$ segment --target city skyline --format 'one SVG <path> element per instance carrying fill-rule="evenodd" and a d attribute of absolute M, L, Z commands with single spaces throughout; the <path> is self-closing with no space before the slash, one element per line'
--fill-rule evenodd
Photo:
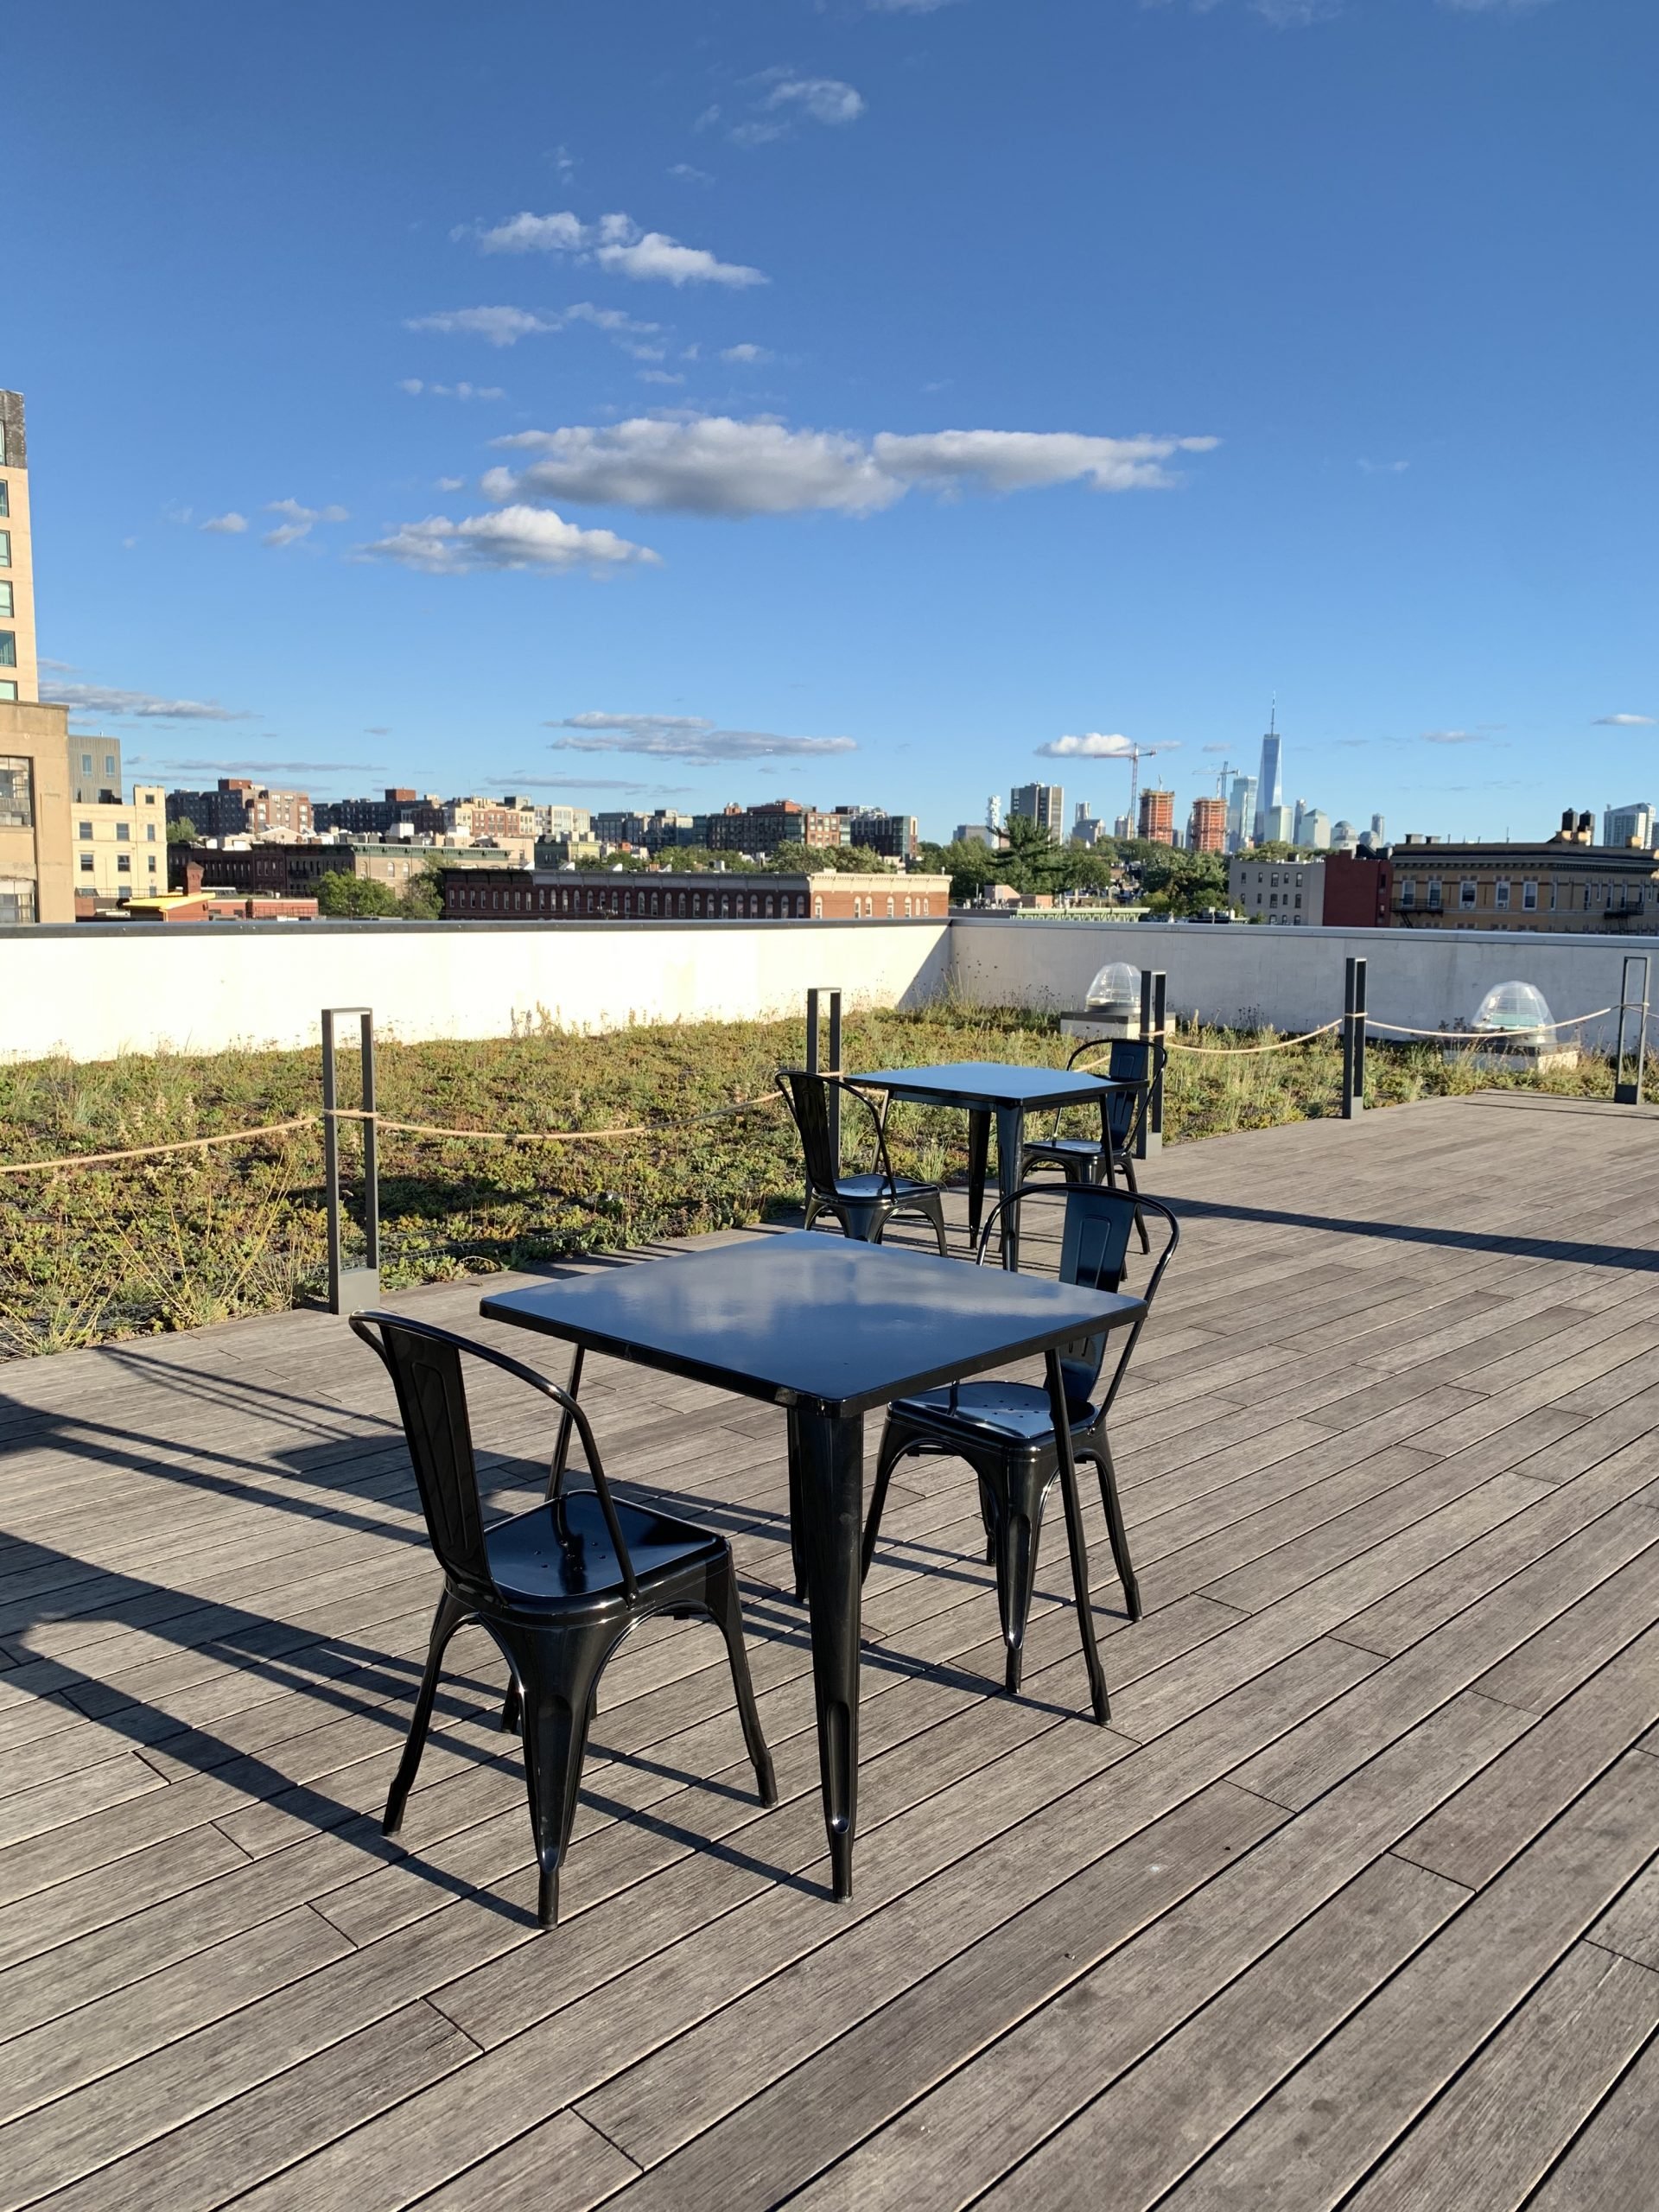
<path fill-rule="evenodd" d="M 303 1 L 276 23 L 188 7 L 155 24 L 103 0 L 70 0 L 13 27 L 16 160 L 32 180 L 10 249 L 20 318 L 0 378 L 29 397 L 43 692 L 125 743 L 135 772 L 171 781 L 246 772 L 343 796 L 391 779 L 702 810 L 840 766 L 861 798 L 917 811 L 933 838 L 1081 733 L 1136 742 L 1186 808 L 1239 753 L 1274 688 L 1298 767 L 1286 796 L 1426 831 L 1484 834 L 1641 792 L 1654 741 L 1645 391 L 1656 307 L 1627 270 L 1652 187 L 1640 153 L 1659 25 L 1630 1 L 1142 8 L 1071 0 L 1016 17 L 1006 0 L 925 8 L 736 3 L 711 27 L 656 1 L 582 15 L 578 37 L 519 0 L 480 27 L 413 0 L 397 42 Z M 1127 798 L 1103 765 L 1072 779 L 1108 820 Z M 1009 130 L 1005 162 L 981 160 L 988 99 Z M 331 54 L 325 77 L 298 63 L 312 27 Z"/>

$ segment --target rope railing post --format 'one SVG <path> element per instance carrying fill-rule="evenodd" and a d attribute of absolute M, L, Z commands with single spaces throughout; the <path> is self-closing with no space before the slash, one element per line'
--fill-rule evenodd
<path fill-rule="evenodd" d="M 1343 1026 L 1343 1069 L 1342 1118 L 1356 1119 L 1364 1109 L 1366 1022 L 1367 961 L 1363 957 L 1351 957 L 1346 960 Z"/>
<path fill-rule="evenodd" d="M 1618 1017 L 1616 1076 L 1614 1095 L 1615 1103 L 1640 1106 L 1643 1102 L 1646 1036 L 1649 997 L 1649 955 L 1635 955 L 1624 957 Z M 1626 1065 L 1630 1049 L 1627 1040 L 1627 1022 L 1633 1013 L 1636 1017 L 1633 1078 L 1627 1076 Z"/>
<path fill-rule="evenodd" d="M 836 987 L 812 987 L 807 991 L 805 1069 L 810 1075 L 820 1073 L 821 1001 L 828 1001 L 830 1072 L 839 1073 L 842 1070 L 842 990 Z M 841 1097 L 838 1090 L 831 1085 L 826 1102 L 832 1156 L 839 1170 L 841 1157 Z M 812 1194 L 810 1182 L 807 1186 L 807 1202 L 810 1206 Z"/>
<path fill-rule="evenodd" d="M 378 1175 L 378 1137 L 372 1014 L 369 1008 L 324 1008 L 321 1013 L 323 1124 L 329 1311 L 344 1316 L 377 1305 L 381 1294 Z M 354 1019 L 359 1022 L 361 1109 L 351 1118 L 359 1119 L 363 1132 L 365 1184 L 364 1211 L 365 1255 L 363 1265 L 346 1267 L 343 1249 L 343 1208 L 341 1190 L 336 1022 Z"/>
<path fill-rule="evenodd" d="M 1152 1045 L 1150 1091 L 1136 1143 L 1136 1157 L 1143 1160 L 1161 1149 L 1163 1135 L 1164 1078 L 1166 1055 L 1166 976 L 1165 971 L 1144 970 L 1141 976 L 1141 1042 Z"/>

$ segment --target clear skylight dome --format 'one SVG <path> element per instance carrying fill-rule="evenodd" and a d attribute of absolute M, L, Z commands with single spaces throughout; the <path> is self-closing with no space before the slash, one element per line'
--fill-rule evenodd
<path fill-rule="evenodd" d="M 1116 962 L 1103 965 L 1090 982 L 1084 1004 L 1089 1011 L 1123 1014 L 1139 1012 L 1141 991 L 1141 975 L 1138 968 L 1128 963 Z"/>
<path fill-rule="evenodd" d="M 1486 993 L 1476 1011 L 1473 1026 L 1477 1032 L 1498 1034 L 1513 1042 L 1540 1046 L 1548 1043 L 1552 1033 L 1550 1008 L 1541 993 L 1530 983 L 1516 981 L 1499 984 Z"/>

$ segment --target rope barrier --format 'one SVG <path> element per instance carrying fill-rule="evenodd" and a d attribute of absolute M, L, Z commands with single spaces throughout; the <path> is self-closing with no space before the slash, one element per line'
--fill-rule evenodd
<path fill-rule="evenodd" d="M 1267 1053 L 1290 1048 L 1331 1033 L 1343 1027 L 1344 1016 L 1309 1033 L 1286 1038 L 1276 1038 L 1268 1043 L 1249 1046 L 1230 1047 L 1210 1047 L 1181 1044 L 1167 1037 L 1165 1041 L 1166 1050 L 1207 1057 L 1226 1057 Z"/>
<path fill-rule="evenodd" d="M 1428 1039 L 1439 1039 L 1490 1046 L 1498 1043 L 1508 1033 L 1495 1031 L 1414 1029 L 1403 1025 L 1384 1021 L 1367 1015 L 1367 1029 L 1385 1029 L 1397 1034 Z M 1527 1029 L 1558 1031 L 1587 1023 L 1618 1009 L 1611 1006 L 1563 1020 L 1527 1024 Z"/>
<path fill-rule="evenodd" d="M 0 1163 L 0 1175 L 12 1175 L 96 1164 L 107 1164 L 164 1154 L 170 1154 L 245 1141 L 315 1126 L 321 1117 L 314 1113 L 283 1122 L 200 1138 L 106 1152 L 73 1154 L 54 1160 L 18 1163 Z"/>
<path fill-rule="evenodd" d="M 461 1139 L 511 1143 L 574 1143 L 666 1135 L 772 1107 L 782 1102 L 777 1094 L 741 1101 L 682 1122 L 620 1126 L 600 1129 L 562 1132 L 491 1130 L 404 1122 L 362 1109 L 323 1109 L 338 1120 L 373 1121 L 378 1130 L 445 1139 Z"/>

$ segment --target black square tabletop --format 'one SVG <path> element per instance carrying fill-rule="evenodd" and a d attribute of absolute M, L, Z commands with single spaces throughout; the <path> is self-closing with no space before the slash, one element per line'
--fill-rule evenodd
<path fill-rule="evenodd" d="M 946 1105 L 1014 1108 L 1051 1107 L 1092 1100 L 1106 1086 L 1103 1075 L 1084 1069 L 1067 1070 L 991 1062 L 960 1062 L 861 1073 L 849 1078 L 863 1086 Z"/>
<path fill-rule="evenodd" d="M 820 1233 L 795 1230 L 627 1265 L 483 1298 L 481 1314 L 759 1398 L 844 1417 L 1096 1332 L 1129 1324 L 1144 1310 L 1141 1300 Z"/>

